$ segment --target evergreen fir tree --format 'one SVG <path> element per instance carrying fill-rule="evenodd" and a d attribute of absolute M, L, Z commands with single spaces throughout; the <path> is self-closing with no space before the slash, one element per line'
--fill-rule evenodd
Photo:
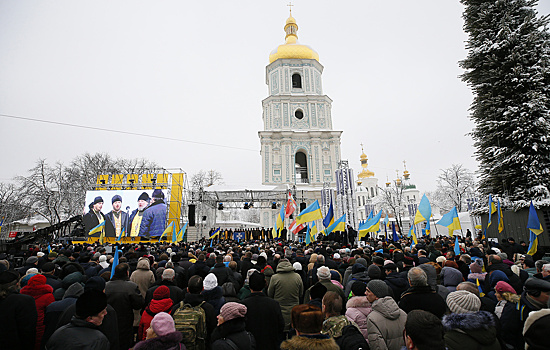
<path fill-rule="evenodd" d="M 482 193 L 503 196 L 508 195 L 511 200 L 526 200 L 548 196 L 550 188 L 550 37 L 547 28 L 549 17 L 538 17 L 535 8 L 538 0 L 460 0 L 465 7 L 463 15 L 465 21 L 464 28 L 469 36 L 467 43 L 468 57 L 459 63 L 466 71 L 461 77 L 473 89 L 474 95 L 470 117 L 475 124 L 472 135 L 476 149 L 475 155 L 480 164 L 480 189 Z"/>

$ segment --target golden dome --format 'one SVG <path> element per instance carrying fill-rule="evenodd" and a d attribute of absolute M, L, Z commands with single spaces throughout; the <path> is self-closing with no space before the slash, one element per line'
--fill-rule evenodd
<path fill-rule="evenodd" d="M 367 169 L 368 165 L 368 160 L 367 156 L 364 152 L 363 147 L 362 148 L 362 153 L 360 157 L 360 162 L 363 169 L 358 175 L 358 177 L 359 179 L 371 177 L 374 177 L 374 172 L 370 171 Z"/>
<path fill-rule="evenodd" d="M 309 46 L 300 44 L 297 40 L 297 36 L 298 26 L 295 19 L 290 15 L 286 22 L 284 29 L 286 33 L 285 40 L 285 44 L 280 45 L 270 53 L 269 62 L 271 63 L 279 59 L 314 59 L 319 61 L 319 55 L 312 49 Z"/>

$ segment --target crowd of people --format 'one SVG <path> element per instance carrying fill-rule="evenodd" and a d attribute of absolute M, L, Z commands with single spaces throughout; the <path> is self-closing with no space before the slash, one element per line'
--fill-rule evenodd
<path fill-rule="evenodd" d="M 75 243 L 35 245 L 26 250 L 0 254 L 0 349 L 85 349 L 137 350 L 158 349 L 309 349 L 428 349 L 432 350 L 479 349 L 549 349 L 546 334 L 550 328 L 550 259 L 534 259 L 511 239 L 495 245 L 479 238 L 462 237 L 458 248 L 451 237 L 423 238 L 414 247 L 407 237 L 395 242 L 380 239 L 369 239 L 358 246 L 344 242 L 319 241 L 308 244 L 284 240 L 227 240 L 172 243 L 84 244 Z"/>

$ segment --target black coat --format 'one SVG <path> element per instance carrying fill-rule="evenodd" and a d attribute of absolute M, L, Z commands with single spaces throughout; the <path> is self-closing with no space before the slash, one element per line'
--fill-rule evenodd
<path fill-rule="evenodd" d="M 233 283 L 234 281 L 233 274 L 231 269 L 225 266 L 225 264 L 221 263 L 216 263 L 210 272 L 214 274 L 217 278 L 218 286 L 222 286 L 224 283 L 229 282 Z"/>
<path fill-rule="evenodd" d="M 90 230 L 99 225 L 99 221 L 97 217 L 93 212 L 91 209 L 88 213 L 83 216 L 83 222 L 85 230 L 85 233 L 88 234 Z M 91 235 L 90 237 L 100 237 L 100 232 Z M 105 216 L 104 214 L 100 212 L 100 214 L 103 218 L 105 221 Z"/>
<path fill-rule="evenodd" d="M 407 279 L 402 277 L 399 273 L 393 272 L 388 275 L 384 281 L 392 290 L 394 299 L 397 302 L 399 302 L 403 293 L 410 287 Z"/>
<path fill-rule="evenodd" d="M 73 318 L 70 323 L 58 329 L 50 338 L 46 345 L 46 350 L 78 350 L 82 349 L 97 350 L 108 350 L 110 346 L 108 339 L 96 326 L 91 323 L 79 319 Z"/>
<path fill-rule="evenodd" d="M 485 283 L 487 288 L 486 290 L 491 290 L 490 282 L 490 278 L 488 278 L 491 272 L 496 271 L 494 270 L 499 270 L 505 273 L 509 280 L 509 284 L 513 287 L 517 294 L 521 294 L 523 290 L 523 284 L 520 279 L 511 269 L 507 264 L 503 263 L 497 263 L 488 266 L 487 269 L 488 275 L 485 279 Z"/>
<path fill-rule="evenodd" d="M 7 350 L 20 350 L 33 349 L 35 343 L 37 319 L 37 310 L 35 304 L 34 298 L 28 295 L 24 295 L 17 293 L 12 293 L 5 298 L 0 300 L 0 330 L 1 348 Z"/>
<path fill-rule="evenodd" d="M 204 279 L 206 276 L 210 271 L 210 267 L 208 267 L 204 261 L 198 261 L 195 263 L 189 268 L 188 275 L 190 277 L 194 275 L 198 275 Z"/>
<path fill-rule="evenodd" d="M 102 324 L 98 328 L 107 338 L 110 344 L 110 350 L 117 350 L 120 348 L 119 343 L 118 324 L 116 312 L 114 308 L 110 305 L 107 305 L 107 313 L 104 318 Z M 72 318 L 76 313 L 76 304 L 72 304 L 72 305 L 68 307 L 59 319 L 57 326 L 59 328 L 71 322 Z"/>
<path fill-rule="evenodd" d="M 148 289 L 146 293 L 144 305 L 149 305 L 149 304 L 153 298 L 153 294 L 156 289 L 162 285 L 168 287 L 170 291 L 170 297 L 175 305 L 183 301 L 186 293 L 173 282 L 166 280 L 161 280 Z"/>
<path fill-rule="evenodd" d="M 271 349 L 275 350 L 279 348 L 279 344 L 283 339 L 284 321 L 279 303 L 261 292 L 253 292 L 241 302 L 247 307 L 246 320 L 246 330 L 252 333 L 256 340 L 258 349 Z"/>
<path fill-rule="evenodd" d="M 245 280 L 247 276 L 247 271 L 250 269 L 254 268 L 254 264 L 252 263 L 250 258 L 244 258 L 241 263 L 241 273 L 243 280 Z"/>
<path fill-rule="evenodd" d="M 233 347 L 230 346 L 225 339 L 229 339 L 234 342 L 238 349 L 247 350 L 252 350 L 256 349 L 256 343 L 253 335 L 245 330 L 245 318 L 237 318 L 225 322 L 214 330 L 212 337 L 212 349 L 219 350 L 233 350 Z"/>
<path fill-rule="evenodd" d="M 144 300 L 137 285 L 133 282 L 126 280 L 121 280 L 116 278 L 106 283 L 105 289 L 105 293 L 107 296 L 107 301 L 116 311 L 117 316 L 120 346 L 120 350 L 126 350 L 133 346 L 133 334 L 134 310 L 140 310 L 144 305 Z"/>
<path fill-rule="evenodd" d="M 407 313 L 413 310 L 418 309 L 430 312 L 441 319 L 446 311 L 446 304 L 444 299 L 434 290 L 429 286 L 413 286 L 404 293 L 402 295 L 399 304 L 400 308 Z"/>
<path fill-rule="evenodd" d="M 114 215 L 112 211 L 105 215 L 106 222 L 105 225 L 105 237 L 116 237 L 116 229 Z M 126 236 L 130 236 L 129 217 L 128 212 L 120 211 L 121 219 L 121 230 L 124 229 Z"/>

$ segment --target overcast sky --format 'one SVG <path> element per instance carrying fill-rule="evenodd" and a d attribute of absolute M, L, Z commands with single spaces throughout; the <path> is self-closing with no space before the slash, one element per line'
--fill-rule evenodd
<path fill-rule="evenodd" d="M 261 100 L 267 97 L 265 70 L 270 52 L 285 41 L 283 27 L 288 16 L 287 1 L 167 1 L 92 1 L 56 0 L 50 1 L 0 0 L 0 114 L 132 132 L 217 145 L 224 147 L 128 135 L 0 117 L 0 182 L 25 173 L 40 158 L 68 163 L 72 158 L 85 152 L 107 152 L 116 157 L 145 157 L 166 168 L 180 168 L 190 174 L 202 169 L 214 169 L 221 172 L 227 185 L 247 188 L 261 183 L 261 161 L 258 131 L 263 129 Z M 471 138 L 466 135 L 473 127 L 467 116 L 472 97 L 470 90 L 458 77 L 462 72 L 457 62 L 465 57 L 462 6 L 458 0 L 333 1 L 323 0 L 299 0 L 293 2 L 293 16 L 297 19 L 299 41 L 316 50 L 325 69 L 323 75 L 324 92 L 334 101 L 332 111 L 334 130 L 342 130 L 342 158 L 349 160 L 357 175 L 362 142 L 369 160 L 369 167 L 382 184 L 403 171 L 403 159 L 421 191 L 434 190 L 439 170 L 458 162 L 472 170 L 476 169 Z M 550 14 L 550 1 L 541 1 L 538 14 Z"/>

